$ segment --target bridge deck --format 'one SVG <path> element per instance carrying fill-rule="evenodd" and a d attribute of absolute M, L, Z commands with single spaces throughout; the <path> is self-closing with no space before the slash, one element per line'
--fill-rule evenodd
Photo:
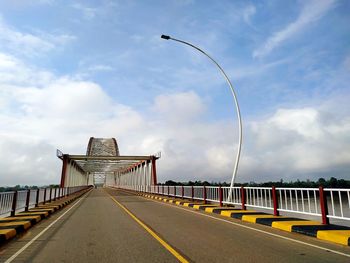
<path fill-rule="evenodd" d="M 209 216 L 199 212 L 176 206 L 147 199 L 116 190 L 94 189 L 38 239 L 11 262 L 162 262 L 177 262 L 177 259 L 148 232 L 118 205 L 112 200 L 111 195 L 120 203 L 155 232 L 157 236 L 187 259 L 197 262 L 347 262 L 350 258 L 307 245 L 308 244 L 319 246 L 349 254 L 350 248 L 327 243 L 308 237 L 283 232 L 263 226 L 246 223 L 231 219 L 223 219 L 218 216 Z M 39 223 L 24 236 L 16 241 L 10 243 L 0 251 L 0 261 L 3 262 L 17 252 L 20 248 L 67 211 L 66 209 L 51 217 Z M 281 238 L 279 236 L 290 238 L 298 242 Z M 265 231 L 277 235 L 273 236 L 261 231 Z"/>

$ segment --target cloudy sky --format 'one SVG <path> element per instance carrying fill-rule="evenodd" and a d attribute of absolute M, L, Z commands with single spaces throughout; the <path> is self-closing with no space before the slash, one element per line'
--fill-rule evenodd
<path fill-rule="evenodd" d="M 227 85 L 215 66 L 205 57 L 191 48 L 172 41 L 160 40 L 160 34 L 166 34 L 188 41 L 199 46 L 213 56 L 224 68 L 234 84 L 241 107 L 243 122 L 243 146 L 237 181 L 299 180 L 335 177 L 350 180 L 350 2 L 346 0 L 267 1 L 200 1 L 193 0 L 155 1 L 121 1 L 9 0 L 0 2 L 0 185 L 59 183 L 61 163 L 54 154 L 56 149 L 72 154 L 85 154 L 89 137 L 116 137 L 122 154 L 151 154 L 161 151 L 162 155 L 158 168 L 159 179 L 225 181 L 230 180 L 237 148 L 238 129 L 233 100 Z"/>

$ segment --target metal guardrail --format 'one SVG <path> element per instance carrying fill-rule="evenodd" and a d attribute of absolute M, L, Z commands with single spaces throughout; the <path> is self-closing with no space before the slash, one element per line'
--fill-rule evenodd
<path fill-rule="evenodd" d="M 0 218 L 7 216 L 13 216 L 17 213 L 23 211 L 28 211 L 28 209 L 38 206 L 40 204 L 44 204 L 56 200 L 85 189 L 90 186 L 75 186 L 77 187 L 54 188 L 44 188 L 33 190 L 25 190 L 6 192 L 0 192 Z"/>
<path fill-rule="evenodd" d="M 348 213 L 345 213 L 350 211 L 350 189 L 324 189 L 324 192 L 328 192 L 330 196 L 331 203 L 330 208 L 331 214 L 327 214 L 327 217 L 331 218 L 342 219 L 350 220 Z"/>
<path fill-rule="evenodd" d="M 230 187 L 204 186 L 177 186 L 159 185 L 139 186 L 124 185 L 122 186 L 113 186 L 125 189 L 162 195 L 173 197 L 185 198 L 193 200 L 200 200 L 206 202 L 218 203 L 221 206 L 225 204 L 230 205 L 239 205 L 241 209 L 256 208 L 272 211 L 274 215 L 278 215 L 282 212 L 295 214 L 312 216 L 321 218 L 323 224 L 328 224 L 330 219 L 334 219 L 350 221 L 350 189 L 335 189 L 319 187 L 320 188 L 294 188 L 272 187 L 233 187 L 231 195 L 229 195 Z"/>

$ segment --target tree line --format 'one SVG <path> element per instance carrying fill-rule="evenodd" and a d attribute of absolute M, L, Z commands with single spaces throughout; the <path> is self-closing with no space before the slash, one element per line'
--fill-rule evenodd
<path fill-rule="evenodd" d="M 320 186 L 327 188 L 350 188 L 350 180 L 339 179 L 332 177 L 327 180 L 324 178 L 320 178 L 316 181 L 307 180 L 305 181 L 295 180 L 297 181 L 284 182 L 282 178 L 280 181 L 272 181 L 261 183 L 252 182 L 246 183 L 235 183 L 235 186 L 239 186 L 262 187 L 269 187 L 273 186 L 278 187 L 282 187 L 305 188 L 317 188 Z M 174 186 L 178 185 L 191 186 L 230 186 L 230 183 L 224 182 L 218 182 L 198 181 L 178 182 L 171 180 L 169 180 L 164 183 L 164 185 L 169 185 Z M 163 185 L 162 183 L 158 185 Z"/>
<path fill-rule="evenodd" d="M 38 186 L 32 185 L 33 186 L 24 185 L 20 186 L 22 185 L 8 186 L 0 187 L 0 192 L 4 192 L 13 191 L 18 190 L 16 191 L 27 190 L 35 190 L 41 188 L 59 188 L 59 185 L 53 184 L 45 186 Z"/>

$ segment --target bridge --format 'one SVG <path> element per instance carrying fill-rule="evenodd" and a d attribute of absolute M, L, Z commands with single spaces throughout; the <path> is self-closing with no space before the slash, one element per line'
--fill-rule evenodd
<path fill-rule="evenodd" d="M 65 154 L 57 150 L 57 156 L 62 162 L 60 187 L 35 189 L 0 193 L 0 262 L 350 262 L 350 189 L 312 188 L 246 187 L 186 186 L 181 185 L 171 186 L 158 183 L 156 165 L 161 155 L 137 156 L 121 156 L 116 139 L 90 138 L 85 155 Z"/>

